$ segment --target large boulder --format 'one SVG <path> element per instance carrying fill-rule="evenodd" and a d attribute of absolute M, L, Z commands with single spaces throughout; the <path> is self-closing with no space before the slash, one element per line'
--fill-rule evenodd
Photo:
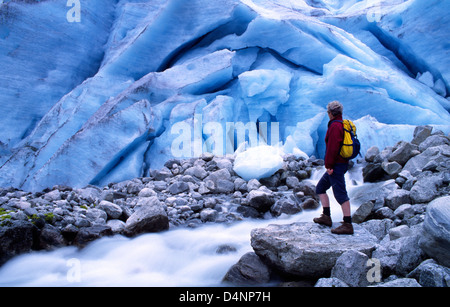
<path fill-rule="evenodd" d="M 330 228 L 313 223 L 307 222 L 300 222 L 287 225 L 270 225 L 265 228 L 260 228 L 252 230 L 251 235 L 251 244 L 256 254 L 268 264 L 272 268 L 283 274 L 304 278 L 319 278 L 329 275 L 337 260 L 343 253 L 350 250 L 354 250 L 365 254 L 369 256 L 376 247 L 378 242 L 377 238 L 362 227 L 355 224 L 354 229 L 355 233 L 352 235 L 335 235 L 330 232 Z"/>
<path fill-rule="evenodd" d="M 250 191 L 248 195 L 247 196 L 247 201 L 249 206 L 255 209 L 259 212 L 264 212 L 268 211 L 275 202 L 273 195 L 273 194 L 270 190 L 263 188 L 259 188 L 261 189 Z"/>
<path fill-rule="evenodd" d="M 409 236 L 404 236 L 397 239 L 384 242 L 383 240 L 381 245 L 373 252 L 372 257 L 380 261 L 383 276 L 389 276 L 390 274 L 394 274 L 402 276 L 405 276 L 423 261 L 425 257 L 424 253 L 419 247 L 418 243 L 419 239 L 419 235 L 413 234 Z"/>
<path fill-rule="evenodd" d="M 14 256 L 27 252 L 31 251 L 33 243 L 33 235 L 35 226 L 27 221 L 19 220 L 17 221 L 12 221 L 10 225 L 0 227 L 0 265 L 1 265 Z"/>
<path fill-rule="evenodd" d="M 140 234 L 142 233 L 157 232 L 169 229 L 169 222 L 167 214 L 163 206 L 159 201 L 157 197 L 142 198 L 138 203 L 138 207 L 134 213 L 127 219 L 126 224 L 126 228 L 127 234 L 131 236 Z"/>
<path fill-rule="evenodd" d="M 432 174 L 434 175 L 423 176 L 415 183 L 411 190 L 410 194 L 411 200 L 415 203 L 427 203 L 431 201 L 438 196 L 438 191 L 439 187 L 443 184 L 443 174 Z"/>
<path fill-rule="evenodd" d="M 401 165 L 405 165 L 408 160 L 414 156 L 419 153 L 418 150 L 418 146 L 405 141 L 401 141 L 396 144 L 396 146 L 393 151 L 388 157 L 388 161 L 392 162 L 396 162 L 400 164 Z"/>
<path fill-rule="evenodd" d="M 449 165 L 450 157 L 450 146 L 446 144 L 442 144 L 442 145 L 431 147 L 426 148 L 421 154 L 415 156 L 408 160 L 408 161 L 403 168 L 403 170 L 407 171 L 413 176 L 418 176 L 429 162 L 433 161 L 438 164 Z"/>
<path fill-rule="evenodd" d="M 254 252 L 249 252 L 244 254 L 238 262 L 230 268 L 223 279 L 223 282 L 238 286 L 242 286 L 259 285 L 270 282 L 270 270 L 261 260 Z"/>
<path fill-rule="evenodd" d="M 441 264 L 450 268 L 450 196 L 445 196 L 436 199 L 428 205 L 424 222 L 423 229 L 419 242 L 419 245 L 425 253 L 436 260 Z"/>

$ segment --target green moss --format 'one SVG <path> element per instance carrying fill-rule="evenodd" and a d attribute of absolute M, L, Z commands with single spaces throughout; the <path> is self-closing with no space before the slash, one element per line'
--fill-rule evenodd
<path fill-rule="evenodd" d="M 53 222 L 54 214 L 52 213 L 48 213 L 44 215 L 45 219 L 46 222 L 51 224 Z"/>

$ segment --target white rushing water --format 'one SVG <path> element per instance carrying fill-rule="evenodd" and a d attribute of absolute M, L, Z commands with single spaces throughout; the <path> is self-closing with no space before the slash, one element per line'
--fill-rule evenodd
<path fill-rule="evenodd" d="M 218 224 L 207 224 L 195 229 L 181 228 L 159 233 L 147 234 L 134 238 L 127 238 L 122 236 L 106 237 L 92 243 L 82 250 L 72 247 L 66 247 L 51 251 L 34 252 L 14 258 L 0 268 L 0 286 L 195 286 L 220 286 L 222 279 L 230 267 L 238 261 L 242 255 L 252 250 L 250 243 L 250 233 L 252 229 L 276 223 L 285 224 L 301 221 L 310 221 L 321 213 L 321 209 L 305 211 L 295 215 L 265 220 L 247 220 L 230 225 Z M 349 191 L 362 183 L 360 168 L 347 173 L 346 180 Z M 332 217 L 334 221 L 342 221 L 342 213 L 330 190 L 330 194 Z M 325 170 L 322 168 L 313 174 L 311 182 L 315 184 Z M 234 251 L 218 253 L 218 248 L 231 247 Z M 352 207 L 352 213 L 357 208 Z"/>

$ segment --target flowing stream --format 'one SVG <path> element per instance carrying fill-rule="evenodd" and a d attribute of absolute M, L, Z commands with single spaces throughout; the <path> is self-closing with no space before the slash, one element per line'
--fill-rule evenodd
<path fill-rule="evenodd" d="M 262 220 L 249 219 L 229 225 L 219 224 L 206 224 L 195 229 L 183 228 L 175 229 L 160 233 L 145 234 L 134 238 L 128 238 L 118 235 L 97 240 L 80 251 L 75 247 L 66 247 L 51 251 L 33 252 L 13 258 L 0 268 L 0 286 L 195 286 L 220 286 L 222 279 L 230 267 L 238 261 L 242 255 L 252 250 L 250 243 L 250 233 L 252 229 L 266 226 L 273 223 L 285 224 L 302 221 L 310 221 L 321 213 L 321 209 L 311 210 L 294 215 Z M 348 191 L 362 184 L 361 169 L 358 167 L 346 174 Z M 333 221 L 342 221 L 342 213 L 330 190 L 331 209 Z M 314 173 L 310 180 L 314 185 L 325 170 L 321 168 Z M 356 207 L 352 206 L 352 214 Z"/>

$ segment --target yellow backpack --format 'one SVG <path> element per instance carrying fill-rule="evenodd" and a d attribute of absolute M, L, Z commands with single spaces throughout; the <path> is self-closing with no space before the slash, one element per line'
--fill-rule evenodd
<path fill-rule="evenodd" d="M 343 124 L 344 134 L 344 139 L 341 145 L 340 153 L 341 157 L 349 160 L 355 158 L 360 152 L 360 143 L 357 137 L 356 131 L 356 127 L 352 121 L 346 119 L 342 121 L 334 120 Z"/>

